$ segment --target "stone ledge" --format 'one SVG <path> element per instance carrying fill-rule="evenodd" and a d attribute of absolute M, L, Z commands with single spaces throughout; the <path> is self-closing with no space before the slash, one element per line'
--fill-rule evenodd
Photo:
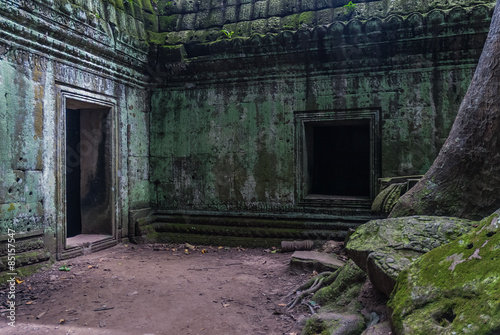
<path fill-rule="evenodd" d="M 335 271 L 343 266 L 345 263 L 337 258 L 336 255 L 314 251 L 297 251 L 293 253 L 291 260 L 291 266 L 294 267 L 303 268 L 309 270 L 315 270 L 319 272 L 328 271 Z"/>

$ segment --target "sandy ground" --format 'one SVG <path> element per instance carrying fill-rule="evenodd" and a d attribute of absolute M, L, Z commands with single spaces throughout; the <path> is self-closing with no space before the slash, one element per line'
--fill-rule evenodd
<path fill-rule="evenodd" d="M 296 321 L 301 315 L 287 313 L 282 299 L 295 288 L 307 280 L 309 274 L 296 270 L 291 270 L 289 265 L 291 254 L 270 253 L 260 249 L 249 249 L 206 247 L 198 247 L 193 250 L 171 245 L 119 245 L 109 249 L 55 264 L 48 270 L 35 274 L 16 286 L 16 327 L 11 327 L 4 308 L 0 312 L 0 334 L 159 334 L 172 335 L 183 334 L 230 335 L 249 334 L 290 334 L 301 333 Z M 6 306 L 8 289 L 4 286 L 0 291 L 1 302 Z M 70 271 L 58 271 L 62 265 L 69 265 Z"/>

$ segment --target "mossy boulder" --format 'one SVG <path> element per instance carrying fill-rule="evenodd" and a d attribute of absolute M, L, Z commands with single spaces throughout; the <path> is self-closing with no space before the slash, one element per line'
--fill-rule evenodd
<path fill-rule="evenodd" d="M 463 219 L 447 217 L 414 216 L 410 217 L 395 218 L 371 221 L 360 227 L 350 236 L 346 246 L 349 256 L 361 269 L 367 273 L 370 279 L 376 287 L 389 297 L 396 283 L 396 279 L 400 272 L 408 267 L 412 261 L 431 250 L 452 241 L 461 235 L 468 232 L 476 222 Z"/>
<path fill-rule="evenodd" d="M 388 306 L 392 311 L 392 322 L 396 334 L 462 334 L 487 335 L 500 334 L 500 235 L 498 214 L 494 214 L 479 223 L 478 227 L 450 243 L 435 249 L 421 257 L 400 273 L 395 290 Z"/>

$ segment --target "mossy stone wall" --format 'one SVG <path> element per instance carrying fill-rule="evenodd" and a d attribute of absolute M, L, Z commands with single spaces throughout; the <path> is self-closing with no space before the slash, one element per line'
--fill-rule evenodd
<path fill-rule="evenodd" d="M 297 139 L 294 113 L 298 112 L 378 110 L 381 118 L 381 177 L 426 173 L 447 136 L 476 66 L 489 26 L 491 7 L 481 4 L 448 9 L 428 9 L 423 13 L 415 9 L 404 16 L 392 15 L 382 18 L 358 19 L 279 33 L 255 34 L 248 38 L 231 37 L 208 43 L 197 41 L 195 37 L 178 49 L 159 47 L 156 77 L 166 83 L 154 89 L 152 100 L 151 131 L 151 200 L 159 208 L 168 209 L 269 211 L 266 206 L 282 212 L 308 211 L 297 205 Z"/>
<path fill-rule="evenodd" d="M 128 237 L 128 210 L 149 207 L 148 155 L 149 151 L 149 112 L 148 95 L 145 89 L 146 77 L 143 72 L 146 65 L 148 49 L 141 20 L 126 13 L 119 2 L 66 0 L 28 1 L 13 0 L 0 2 L 0 83 L 0 137 L 2 141 L 0 147 L 0 271 L 9 270 L 6 261 L 9 232 L 14 232 L 16 241 L 16 270 L 54 259 L 61 246 L 64 194 L 62 194 L 58 163 L 64 153 L 60 149 L 64 129 L 61 92 L 65 90 L 75 90 L 89 97 L 99 96 L 116 102 L 116 126 L 114 130 L 118 145 L 116 154 L 117 186 L 113 190 L 116 195 L 116 236 L 118 240 Z"/>

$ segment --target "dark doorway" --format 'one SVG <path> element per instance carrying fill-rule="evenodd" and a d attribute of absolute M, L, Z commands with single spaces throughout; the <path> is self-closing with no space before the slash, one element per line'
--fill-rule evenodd
<path fill-rule="evenodd" d="M 67 245 L 98 241 L 103 238 L 107 238 L 113 234 L 113 206 L 111 195 L 112 184 L 111 171 L 112 165 L 110 108 L 89 103 L 74 101 L 68 99 L 66 103 L 66 219 L 66 229 Z"/>
<path fill-rule="evenodd" d="M 80 141 L 80 115 L 79 110 L 74 110 L 68 109 L 66 113 L 66 207 L 67 237 L 72 237 L 81 234 L 82 230 L 81 215 L 80 192 L 81 169 L 80 166 L 80 156 L 77 151 Z"/>
<path fill-rule="evenodd" d="M 370 131 L 368 122 L 353 124 L 326 124 L 312 125 L 308 137 L 308 166 L 310 185 L 309 194 L 340 196 L 370 197 Z"/>

